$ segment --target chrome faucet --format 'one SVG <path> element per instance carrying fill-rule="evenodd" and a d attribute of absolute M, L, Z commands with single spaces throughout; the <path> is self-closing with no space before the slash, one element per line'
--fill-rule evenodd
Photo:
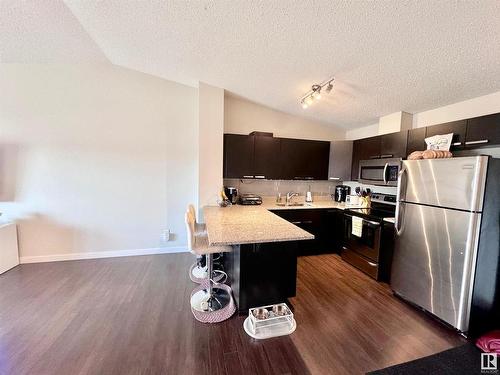
<path fill-rule="evenodd" d="M 288 205 L 291 199 L 296 196 L 299 196 L 299 193 L 293 192 L 288 192 L 286 195 L 286 204 Z"/>

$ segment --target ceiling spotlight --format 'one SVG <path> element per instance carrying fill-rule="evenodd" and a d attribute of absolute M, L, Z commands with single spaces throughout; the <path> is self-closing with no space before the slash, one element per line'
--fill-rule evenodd
<path fill-rule="evenodd" d="M 300 100 L 301 105 L 305 109 L 313 103 L 314 99 L 318 100 L 322 97 L 321 93 L 322 89 L 328 94 L 332 91 L 334 78 L 329 79 L 320 84 L 316 84 L 312 85 L 311 90 L 304 94 Z"/>
<path fill-rule="evenodd" d="M 333 88 L 332 81 L 330 81 L 326 87 L 325 90 L 328 95 L 332 90 Z"/>

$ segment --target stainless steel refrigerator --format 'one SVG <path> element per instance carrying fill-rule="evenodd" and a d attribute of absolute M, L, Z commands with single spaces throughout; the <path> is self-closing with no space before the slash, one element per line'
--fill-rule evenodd
<path fill-rule="evenodd" d="M 391 286 L 395 294 L 433 314 L 440 319 L 462 332 L 468 332 L 472 304 L 478 251 L 488 170 L 489 158 L 485 156 L 474 156 L 445 159 L 404 161 L 399 175 L 395 226 L 397 231 L 391 275 Z M 490 271 L 491 285 L 498 283 L 498 240 L 496 244 L 483 243 L 486 248 L 485 253 L 489 253 L 488 247 L 497 246 L 497 267 Z M 493 290 L 489 298 L 494 299 L 498 294 L 498 290 Z M 498 216 L 496 226 L 498 232 Z"/>

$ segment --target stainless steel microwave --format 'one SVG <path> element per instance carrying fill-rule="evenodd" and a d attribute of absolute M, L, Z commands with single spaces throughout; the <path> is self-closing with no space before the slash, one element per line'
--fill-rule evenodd
<path fill-rule="evenodd" d="M 397 186 L 398 175 L 402 162 L 400 158 L 389 158 L 387 159 L 379 159 L 361 160 L 359 163 L 359 182 L 366 184 L 385 186 Z"/>

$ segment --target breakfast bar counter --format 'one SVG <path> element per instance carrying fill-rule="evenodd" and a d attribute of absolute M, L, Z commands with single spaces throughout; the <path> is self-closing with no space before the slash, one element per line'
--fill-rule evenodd
<path fill-rule="evenodd" d="M 224 208 L 208 206 L 204 208 L 204 217 L 207 230 L 209 245 L 213 246 L 276 242 L 293 241 L 314 239 L 313 235 L 267 210 L 266 208 L 259 206 L 247 206 L 236 205 Z"/>
<path fill-rule="evenodd" d="M 224 269 L 228 275 L 228 283 L 231 287 L 236 304 L 240 313 L 248 313 L 249 308 L 285 302 L 296 294 L 297 260 L 298 241 L 312 240 L 315 236 L 274 214 L 262 206 L 243 206 L 235 205 L 225 208 L 206 206 L 203 212 L 207 231 L 209 246 L 232 245 L 233 251 L 228 253 L 224 253 Z"/>

